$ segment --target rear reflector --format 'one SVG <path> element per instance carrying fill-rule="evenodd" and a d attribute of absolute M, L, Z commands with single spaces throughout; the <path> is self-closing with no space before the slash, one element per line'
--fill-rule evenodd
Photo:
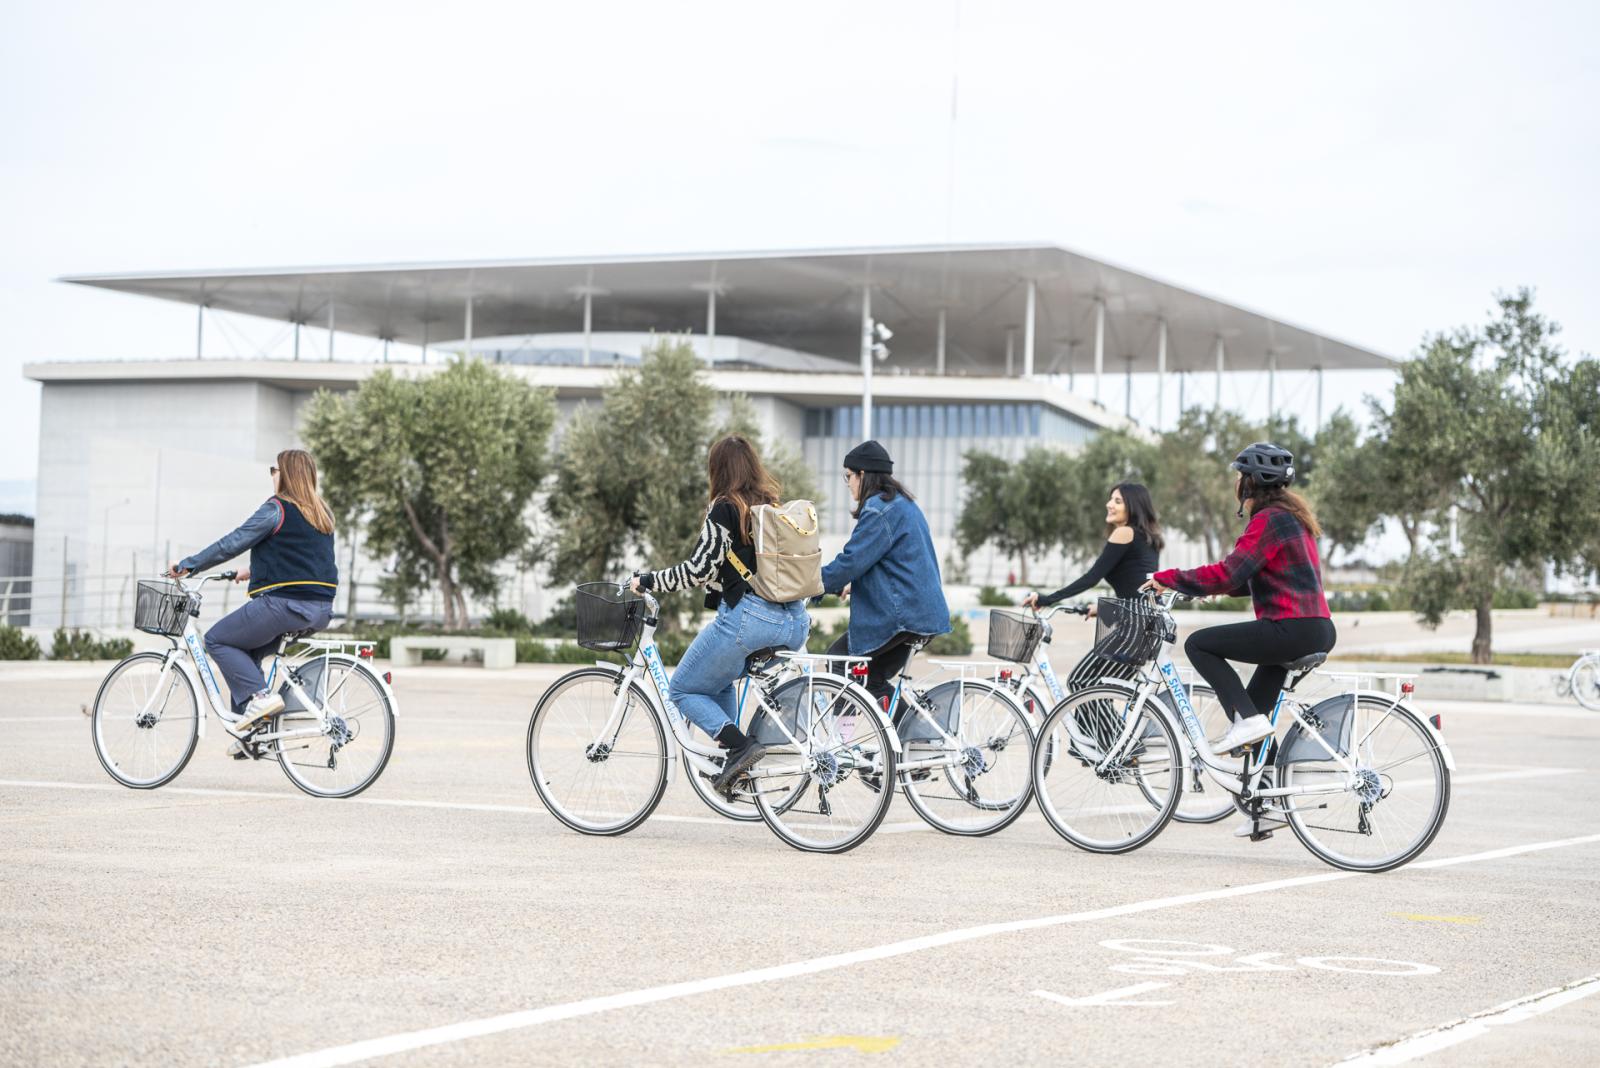
<path fill-rule="evenodd" d="M 1436 714 L 1429 717 L 1430 721 L 1436 729 L 1442 731 L 1442 714 Z"/>
<path fill-rule="evenodd" d="M 388 684 L 392 685 L 392 672 L 387 671 L 383 673 L 384 681 Z"/>
<path fill-rule="evenodd" d="M 363 646 L 358 648 L 358 657 L 365 659 L 371 659 L 373 656 L 373 648 L 370 646 Z"/>
<path fill-rule="evenodd" d="M 1012 676 L 1012 671 L 1008 669 L 1004 669 L 999 672 L 999 677 L 1002 681 L 1009 680 Z"/>
<path fill-rule="evenodd" d="M 1402 693 L 1407 695 L 1415 693 L 1415 682 L 1407 681 L 1402 683 L 1400 688 Z"/>
<path fill-rule="evenodd" d="M 869 671 L 868 665 L 864 664 L 852 664 L 849 668 L 849 674 L 856 677 L 864 677 L 868 675 Z"/>

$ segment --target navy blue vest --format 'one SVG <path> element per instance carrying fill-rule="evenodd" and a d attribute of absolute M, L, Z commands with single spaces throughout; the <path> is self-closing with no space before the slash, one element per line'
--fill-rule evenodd
<path fill-rule="evenodd" d="M 333 601 L 338 581 L 333 535 L 320 532 L 310 524 L 295 504 L 280 497 L 274 497 L 281 514 L 277 529 L 251 550 L 249 596 L 267 593 L 282 597 Z"/>

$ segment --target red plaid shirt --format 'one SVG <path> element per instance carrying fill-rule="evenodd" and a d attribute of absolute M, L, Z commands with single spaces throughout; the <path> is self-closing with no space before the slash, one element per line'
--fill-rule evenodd
<path fill-rule="evenodd" d="M 1249 591 L 1257 619 L 1330 618 L 1322 587 L 1319 555 L 1315 540 L 1293 515 L 1281 508 L 1271 507 L 1255 512 L 1231 552 L 1222 562 L 1184 571 L 1169 569 L 1154 573 L 1153 579 L 1163 586 L 1191 596 L 1229 595 L 1240 596 Z"/>

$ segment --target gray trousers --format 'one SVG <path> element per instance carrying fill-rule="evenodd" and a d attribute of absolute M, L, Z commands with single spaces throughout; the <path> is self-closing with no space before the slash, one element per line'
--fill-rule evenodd
<path fill-rule="evenodd" d="M 284 634 L 296 631 L 325 628 L 331 620 L 332 601 L 299 599 L 262 594 L 215 623 L 205 634 L 205 648 L 226 679 L 235 713 L 241 712 L 252 696 L 266 689 L 266 683 L 259 661 L 275 651 L 279 640 Z"/>

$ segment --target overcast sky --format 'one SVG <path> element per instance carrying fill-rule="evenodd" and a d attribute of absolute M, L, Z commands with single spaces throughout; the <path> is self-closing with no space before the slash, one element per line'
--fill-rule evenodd
<path fill-rule="evenodd" d="M 192 356 L 195 314 L 179 305 L 54 283 L 66 273 L 677 251 L 1048 240 L 1397 356 L 1411 353 L 1424 332 L 1482 320 L 1495 290 L 1533 284 L 1573 350 L 1592 351 L 1600 334 L 1598 9 L 1594 3 L 1092 4 L 983 1 L 747 3 L 117 3 L 25 0 L 7 6 L 0 41 L 0 146 L 0 489 L 35 477 L 39 388 L 20 377 L 26 360 Z M 1329 377 L 1329 407 L 1383 387 L 1387 376 Z M 256 343 L 249 322 L 214 332 L 218 356 Z M 1244 381 L 1237 400 L 1260 405 L 1265 395 Z"/>

